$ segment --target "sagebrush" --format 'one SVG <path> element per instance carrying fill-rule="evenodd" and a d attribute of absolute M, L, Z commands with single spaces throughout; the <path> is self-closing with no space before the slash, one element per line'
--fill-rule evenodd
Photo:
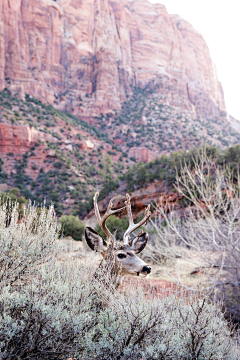
<path fill-rule="evenodd" d="M 105 288 L 102 282 L 92 276 L 92 269 L 87 268 L 77 260 L 64 261 L 59 258 L 53 245 L 58 236 L 58 226 L 53 212 L 42 208 L 39 218 L 35 216 L 39 211 L 30 205 L 23 220 L 19 223 L 17 207 L 14 208 L 9 227 L 7 226 L 4 207 L 1 210 L 0 214 L 2 222 L 0 243 L 6 255 L 2 257 L 2 264 L 10 263 L 11 276 L 3 276 L 0 299 L 0 356 L 2 360 L 26 359 L 51 360 L 64 359 L 71 357 L 83 360 L 99 358 L 104 359 L 142 359 L 146 360 L 155 359 L 238 359 L 239 355 L 233 330 L 230 324 L 224 320 L 224 316 L 217 303 L 211 303 L 207 297 L 190 295 L 180 297 L 178 293 L 163 297 L 164 293 L 157 298 L 143 292 L 140 288 L 133 288 L 129 291 L 115 292 Z M 14 266 L 17 262 L 16 253 L 20 256 L 22 265 Z M 106 300 L 102 307 L 96 306 L 102 297 Z M 10 244 L 8 253 L 5 247 Z M 26 270 L 18 271 L 19 267 Z"/>
<path fill-rule="evenodd" d="M 56 240 L 59 229 L 53 206 L 47 210 L 44 206 L 41 208 L 37 208 L 29 203 L 24 210 L 20 209 L 18 202 L 12 203 L 9 199 L 0 206 L 0 288 L 13 284 L 18 280 L 25 281 L 30 274 L 35 271 L 37 266 L 46 261 L 53 255 L 54 241 Z"/>
<path fill-rule="evenodd" d="M 94 359 L 98 357 L 104 359 L 142 359 L 146 360 L 155 359 L 237 359 L 237 351 L 232 327 L 224 320 L 224 316 L 217 304 L 212 304 L 205 298 L 190 297 L 181 299 L 174 295 L 165 297 L 161 299 L 147 298 L 140 289 L 123 294 L 119 293 L 115 294 L 110 293 L 108 297 L 108 305 L 100 309 L 94 306 L 96 290 L 102 293 L 101 284 L 91 280 L 89 275 L 84 268 L 78 267 L 76 262 L 69 262 L 68 264 L 41 269 L 41 275 L 33 280 L 31 284 L 17 289 L 9 287 L 2 290 L 0 301 L 1 320 L 0 325 L 0 354 L 2 359 L 56 359 L 70 357 L 75 357 L 79 359 Z"/>

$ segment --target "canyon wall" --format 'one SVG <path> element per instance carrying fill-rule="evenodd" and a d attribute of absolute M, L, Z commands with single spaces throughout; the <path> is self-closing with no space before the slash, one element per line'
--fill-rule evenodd
<path fill-rule="evenodd" d="M 0 0 L 0 90 L 8 87 L 12 93 L 24 97 L 27 93 L 61 110 L 67 110 L 78 116 L 88 118 L 120 108 L 122 103 L 131 94 L 132 86 L 155 86 L 161 101 L 196 116 L 212 117 L 226 111 L 222 89 L 217 77 L 215 67 L 210 56 L 209 50 L 202 36 L 186 21 L 176 15 L 169 15 L 164 5 L 157 4 L 153 5 L 146 0 L 32 0 Z"/>

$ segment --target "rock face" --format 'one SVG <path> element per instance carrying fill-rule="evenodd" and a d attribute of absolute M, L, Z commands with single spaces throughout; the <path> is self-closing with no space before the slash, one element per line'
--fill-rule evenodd
<path fill-rule="evenodd" d="M 22 155 L 27 153 L 31 148 L 33 146 L 39 141 L 46 143 L 46 141 L 56 142 L 56 139 L 50 134 L 46 134 L 37 130 L 33 127 L 31 127 L 24 125 L 13 125 L 6 123 L 0 123 L 0 144 L 1 158 L 4 163 L 3 169 L 10 177 L 11 173 L 16 173 L 15 166 L 15 160 L 22 159 Z M 35 180 L 38 174 L 41 167 L 47 169 L 47 164 L 45 164 L 45 160 L 47 157 L 51 157 L 55 154 L 51 154 L 51 150 L 47 152 L 44 147 L 39 146 L 32 155 L 28 168 L 26 170 L 26 174 L 32 177 L 31 178 Z"/>
<path fill-rule="evenodd" d="M 14 155 L 18 155 L 23 154 L 40 139 L 44 139 L 40 132 L 35 129 L 35 128 L 27 126 L 22 126 L 12 125 L 4 123 L 0 123 L 0 137 L 1 153 L 13 153 Z"/>
<path fill-rule="evenodd" d="M 136 159 L 136 161 L 141 162 L 147 162 L 152 160 L 156 157 L 156 153 L 152 151 L 147 148 L 139 147 L 131 147 L 129 151 L 129 155 L 130 159 L 132 157 Z"/>
<path fill-rule="evenodd" d="M 159 96 L 164 102 L 195 115 L 214 116 L 226 111 L 222 88 L 217 78 L 215 66 L 212 62 L 208 48 L 202 36 L 186 21 L 176 15 L 169 15 L 164 5 L 157 4 L 153 5 L 146 0 L 22 0 L 0 0 L 0 90 L 7 87 L 15 94 L 23 96 L 28 93 L 45 102 L 52 104 L 58 109 L 72 111 L 75 115 L 89 118 L 101 113 L 106 113 L 113 109 L 119 109 L 122 103 L 131 92 L 131 86 L 144 86 L 158 83 L 158 79 L 162 77 L 161 86 L 158 90 Z"/>

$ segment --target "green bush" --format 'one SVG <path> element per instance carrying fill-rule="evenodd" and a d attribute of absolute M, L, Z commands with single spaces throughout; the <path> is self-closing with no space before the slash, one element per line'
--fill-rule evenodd
<path fill-rule="evenodd" d="M 54 164 L 52 165 L 58 169 L 62 168 L 62 164 L 63 165 L 61 161 L 57 161 L 53 163 Z"/>
<path fill-rule="evenodd" d="M 64 236 L 70 236 L 75 240 L 82 240 L 82 238 L 84 231 L 84 225 L 80 219 L 76 216 L 70 215 L 64 215 L 60 218 L 60 222 L 62 225 L 62 232 Z"/>
<path fill-rule="evenodd" d="M 110 150 L 106 152 L 110 155 L 117 155 L 117 152 L 115 151 Z"/>

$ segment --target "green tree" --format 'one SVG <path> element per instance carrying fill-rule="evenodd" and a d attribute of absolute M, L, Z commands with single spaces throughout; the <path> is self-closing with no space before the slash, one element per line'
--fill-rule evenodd
<path fill-rule="evenodd" d="M 60 222 L 62 225 L 62 234 L 65 236 L 70 236 L 75 240 L 81 241 L 84 231 L 84 225 L 80 219 L 76 216 L 70 215 L 64 215 L 60 218 Z"/>
<path fill-rule="evenodd" d="M 107 196 L 110 192 L 114 190 L 116 186 L 116 182 L 113 179 L 113 165 L 112 160 L 109 154 L 108 154 L 103 158 L 102 165 L 101 175 L 103 186 L 103 187 L 100 193 L 99 200 L 100 200 Z"/>

